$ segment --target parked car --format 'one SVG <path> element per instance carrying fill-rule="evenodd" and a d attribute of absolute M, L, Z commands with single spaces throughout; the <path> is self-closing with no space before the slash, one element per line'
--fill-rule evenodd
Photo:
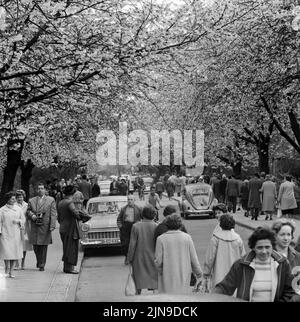
<path fill-rule="evenodd" d="M 214 219 L 215 215 L 212 209 L 214 205 L 218 204 L 218 200 L 214 196 L 212 188 L 210 185 L 203 182 L 197 182 L 199 183 L 190 184 L 186 185 L 183 191 L 181 199 L 179 199 L 179 206 L 181 214 L 185 219 L 192 216 L 208 216 Z"/>
<path fill-rule="evenodd" d="M 121 246 L 120 236 L 120 232 L 117 223 L 117 217 L 122 207 L 127 204 L 127 196 L 113 195 L 115 196 L 103 196 L 92 198 L 88 201 L 87 206 L 87 213 L 93 217 L 89 221 L 80 225 L 81 233 L 81 239 L 80 241 L 82 248 L 91 247 L 102 247 Z"/>

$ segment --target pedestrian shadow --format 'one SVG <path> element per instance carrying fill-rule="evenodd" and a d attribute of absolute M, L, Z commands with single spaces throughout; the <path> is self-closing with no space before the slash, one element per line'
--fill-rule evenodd
<path fill-rule="evenodd" d="M 84 256 L 85 258 L 92 257 L 103 257 L 118 256 L 122 255 L 122 251 L 121 247 L 115 247 L 113 248 L 107 247 L 103 248 L 86 248 L 84 251 Z"/>

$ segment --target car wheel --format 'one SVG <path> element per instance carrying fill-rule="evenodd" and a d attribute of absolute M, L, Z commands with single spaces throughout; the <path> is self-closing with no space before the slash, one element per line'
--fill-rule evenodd
<path fill-rule="evenodd" d="M 188 214 L 186 213 L 184 213 L 184 217 L 187 221 L 188 217 Z"/>

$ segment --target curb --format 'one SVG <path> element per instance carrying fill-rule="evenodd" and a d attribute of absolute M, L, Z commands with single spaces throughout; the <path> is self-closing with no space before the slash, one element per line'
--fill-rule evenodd
<path fill-rule="evenodd" d="M 251 225 L 241 222 L 240 222 L 237 220 L 235 220 L 236 225 L 243 227 L 250 230 L 254 231 L 256 228 L 251 226 Z"/>
<path fill-rule="evenodd" d="M 78 288 L 79 280 L 82 270 L 82 266 L 84 259 L 84 250 L 82 250 L 81 252 L 80 250 L 79 256 L 81 256 L 80 261 L 78 261 L 79 265 L 80 265 L 79 268 L 79 273 L 77 277 L 76 286 L 73 292 L 71 293 L 73 294 L 72 299 L 68 302 L 80 302 L 78 301 L 77 292 Z"/>

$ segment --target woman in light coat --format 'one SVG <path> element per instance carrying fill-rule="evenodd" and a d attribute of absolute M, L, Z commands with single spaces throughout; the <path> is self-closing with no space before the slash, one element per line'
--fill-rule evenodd
<path fill-rule="evenodd" d="M 282 214 L 285 215 L 293 214 L 294 210 L 297 206 L 296 200 L 294 194 L 294 186 L 295 186 L 293 182 L 291 182 L 291 176 L 287 175 L 286 177 L 285 175 L 285 180 L 280 186 L 278 196 L 278 205 L 281 210 L 282 210 Z"/>
<path fill-rule="evenodd" d="M 158 286 L 158 276 L 154 260 L 155 254 L 155 240 L 154 235 L 157 224 L 153 220 L 156 215 L 156 210 L 150 205 L 146 205 L 142 211 L 142 220 L 135 223 L 132 227 L 128 252 L 127 257 L 128 262 L 132 265 L 133 271 L 133 276 L 137 290 L 137 294 L 141 294 L 141 289 L 146 289 L 157 290 Z"/>
<path fill-rule="evenodd" d="M 155 263 L 158 270 L 158 293 L 187 294 L 191 292 L 190 281 L 192 271 L 197 278 L 202 277 L 202 272 L 191 236 L 179 230 L 181 229 L 182 223 L 181 218 L 175 214 L 167 217 L 165 222 L 169 230 L 157 238 L 155 254 Z"/>
<path fill-rule="evenodd" d="M 0 259 L 3 259 L 5 263 L 5 273 L 7 277 L 13 278 L 12 271 L 14 267 L 16 261 L 22 258 L 23 254 L 23 247 L 21 237 L 21 230 L 24 226 L 24 220 L 22 211 L 20 207 L 16 205 L 16 200 L 15 193 L 9 191 L 5 196 L 6 205 L 0 208 Z"/>
<path fill-rule="evenodd" d="M 229 271 L 233 263 L 244 255 L 245 255 L 245 251 L 242 239 L 241 239 L 240 235 L 234 232 L 235 221 L 232 216 L 228 214 L 225 214 L 220 217 L 220 227 L 221 229 L 214 232 L 210 242 L 206 253 L 206 257 L 204 265 L 203 273 L 205 278 L 211 278 L 211 285 L 213 289 L 217 283 L 218 285 L 223 279 Z"/>
<path fill-rule="evenodd" d="M 25 191 L 20 189 L 16 191 L 16 198 L 17 202 L 16 204 L 22 209 L 24 225 L 24 230 L 23 230 L 21 235 L 23 247 L 23 255 L 21 263 L 21 269 L 24 270 L 25 268 L 25 261 L 26 253 L 27 251 L 31 251 L 33 250 L 33 246 L 29 243 L 30 225 L 30 221 L 26 218 L 26 212 L 29 204 L 24 201 L 25 195 L 26 197 Z"/>
<path fill-rule="evenodd" d="M 266 175 L 266 181 L 262 183 L 262 188 L 260 189 L 262 201 L 262 212 L 265 212 L 266 214 L 265 220 L 269 220 L 268 219 L 272 220 L 272 216 L 275 211 L 275 207 L 277 196 L 276 185 L 275 183 L 271 181 L 271 177 L 270 175 Z"/>

